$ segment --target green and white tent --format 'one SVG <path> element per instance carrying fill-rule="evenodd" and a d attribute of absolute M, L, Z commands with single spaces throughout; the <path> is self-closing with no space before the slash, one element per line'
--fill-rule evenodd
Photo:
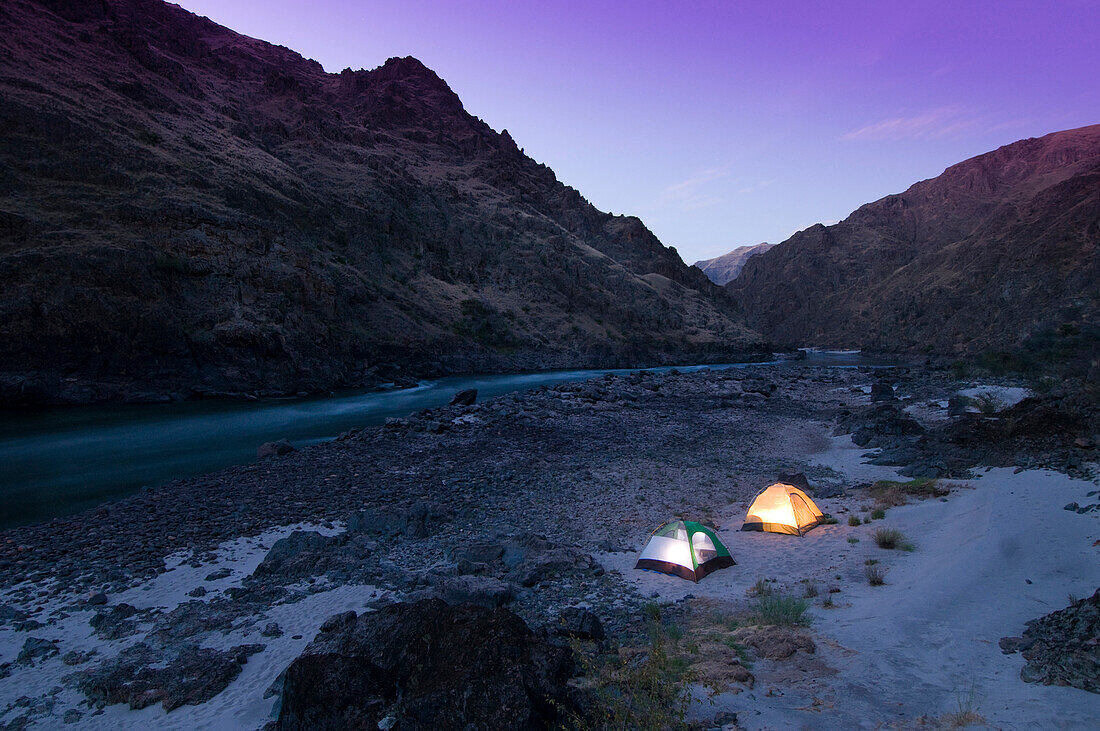
<path fill-rule="evenodd" d="M 736 564 L 729 551 L 721 542 L 713 530 L 697 522 L 677 520 L 664 524 L 652 534 L 641 554 L 635 568 L 651 570 L 674 575 L 697 582 L 710 572 Z"/>

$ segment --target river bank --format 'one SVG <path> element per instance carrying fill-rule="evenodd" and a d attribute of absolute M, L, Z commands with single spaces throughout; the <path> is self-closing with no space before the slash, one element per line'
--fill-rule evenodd
<path fill-rule="evenodd" d="M 405 387 L 341 392 L 322 396 L 253 400 L 212 399 L 159 404 L 122 404 L 0 412 L 0 500 L 6 508 L 0 516 L 0 529 L 74 513 L 151 486 L 253 461 L 260 444 L 285 438 L 300 448 L 328 441 L 349 430 L 383 424 L 387 418 L 403 418 L 421 410 L 446 405 L 457 390 L 477 389 L 482 400 L 518 391 L 632 371 L 573 369 L 503 374 L 485 374 L 403 382 Z M 770 361 L 772 365 L 803 364 L 841 367 L 895 362 L 891 358 L 864 359 L 856 353 L 813 353 L 803 360 Z M 680 367 L 681 373 L 701 369 L 754 368 L 761 364 L 743 362 L 718 365 Z M 653 372 L 668 372 L 669 366 Z"/>
<path fill-rule="evenodd" d="M 864 462 L 879 453 L 918 450 L 911 463 L 927 468 L 933 458 L 919 451 L 931 443 L 950 469 L 971 470 L 987 452 L 949 445 L 942 431 L 966 419 L 947 417 L 948 398 L 961 387 L 943 374 L 793 366 L 616 375 L 505 395 L 469 406 L 446 406 L 349 433 L 334 441 L 149 490 L 86 513 L 0 533 L 0 720 L 52 726 L 67 716 L 87 727 L 258 727 L 271 717 L 277 698 L 266 691 L 331 614 L 431 596 L 511 608 L 533 627 L 551 629 L 565 608 L 582 606 L 597 615 L 612 638 L 632 631 L 648 601 L 666 602 L 690 612 L 690 597 L 717 590 L 732 612 L 747 607 L 746 586 L 786 565 L 782 581 L 794 584 L 835 569 L 833 556 L 807 551 L 789 566 L 761 548 L 749 550 L 736 530 L 747 502 L 781 470 L 803 471 L 828 512 L 863 512 L 870 482 L 896 470 Z M 716 523 L 739 563 L 696 584 L 632 571 L 633 560 L 651 530 L 676 514 Z M 184 699 L 180 708 L 151 704 L 135 711 L 110 700 L 118 677 L 156 667 L 159 692 Z M 224 683 L 187 695 L 188 663 L 202 650 L 205 663 L 225 668 Z M 1091 482 L 1072 479 L 1029 507 L 1047 516 L 1070 491 L 1087 507 Z M 1066 570 L 1064 580 L 1043 585 L 1044 599 L 1100 581 L 1080 566 Z M 743 686 L 723 708 L 739 711 L 760 710 L 764 726 L 778 706 L 749 698 Z M 810 535 L 848 548 L 846 526 L 822 526 Z M 842 570 L 854 606 L 867 608 L 857 574 Z M 1093 527 L 1100 512 L 1057 514 Z M 1058 554 L 1043 550 L 1027 567 L 1038 571 Z M 824 659 L 830 678 L 846 654 L 840 650 Z M 898 719 L 876 701 L 868 706 L 882 721 Z M 942 555 L 922 544 L 912 556 L 922 561 Z M 830 460 L 839 439 L 847 441 L 846 460 Z M 998 473 L 978 480 L 984 489 L 1003 479 Z M 883 705 L 893 701 L 887 688 L 876 687 Z M 950 551 L 947 535 L 927 539 Z M 752 671 L 766 679 L 769 660 Z M 866 440 L 870 456 L 850 442 Z M 1032 489 L 1025 471 L 1018 489 Z M 1048 444 L 1051 461 L 1064 457 Z M 776 550 L 793 552 L 789 540 Z"/>

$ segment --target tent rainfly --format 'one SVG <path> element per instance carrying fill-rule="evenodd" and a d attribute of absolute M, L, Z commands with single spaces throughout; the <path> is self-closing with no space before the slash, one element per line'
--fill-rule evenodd
<path fill-rule="evenodd" d="M 790 484 L 777 483 L 768 487 L 755 498 L 748 511 L 742 531 L 763 531 L 802 536 L 822 521 L 823 514 L 810 497 L 800 489 Z"/>
<path fill-rule="evenodd" d="M 664 524 L 652 534 L 641 554 L 635 568 L 651 570 L 674 575 L 696 582 L 709 573 L 735 564 L 728 550 L 720 541 L 714 531 L 697 522 L 677 520 Z"/>

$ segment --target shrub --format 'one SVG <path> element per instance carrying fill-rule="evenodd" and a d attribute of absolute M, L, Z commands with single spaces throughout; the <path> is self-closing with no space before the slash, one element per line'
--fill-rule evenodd
<path fill-rule="evenodd" d="M 804 614 L 809 607 L 809 603 L 804 599 L 773 594 L 758 597 L 755 608 L 754 617 L 758 624 L 767 625 L 802 626 L 810 624 L 811 619 Z"/>
<path fill-rule="evenodd" d="M 755 596 L 767 596 L 773 593 L 772 587 L 768 580 L 764 578 L 759 578 L 751 588 L 750 587 L 749 593 Z"/>
<path fill-rule="evenodd" d="M 901 531 L 895 529 L 879 528 L 873 534 L 873 538 L 875 542 L 880 548 L 887 549 L 897 549 L 905 551 L 913 551 L 915 547 L 906 537 Z"/>
<path fill-rule="evenodd" d="M 819 521 L 823 525 L 830 525 L 837 524 L 838 520 L 830 514 L 824 514 L 822 519 Z"/>
<path fill-rule="evenodd" d="M 805 587 L 804 592 L 804 597 L 808 598 L 812 598 L 817 596 L 819 592 L 818 586 L 812 582 L 808 582 Z"/>
<path fill-rule="evenodd" d="M 887 569 L 881 566 L 875 565 L 867 565 L 865 568 L 865 575 L 868 581 L 871 586 L 879 586 L 885 584 L 885 576 L 887 572 Z"/>
<path fill-rule="evenodd" d="M 853 514 L 848 517 L 848 526 L 860 526 L 862 522 L 858 516 Z"/>
<path fill-rule="evenodd" d="M 877 508 L 872 511 L 870 517 L 874 520 L 881 520 L 885 518 L 885 510 L 881 508 Z"/>
<path fill-rule="evenodd" d="M 847 540 L 850 544 L 855 544 L 860 542 L 859 538 L 854 536 L 850 536 Z"/>
<path fill-rule="evenodd" d="M 832 594 L 826 594 L 822 601 L 822 607 L 827 608 L 831 608 L 835 606 Z"/>
<path fill-rule="evenodd" d="M 995 394 L 991 392 L 981 392 L 973 397 L 969 397 L 969 402 L 978 408 L 979 412 L 984 416 L 992 416 L 999 412 L 1005 408 L 1004 402 Z"/>
<path fill-rule="evenodd" d="M 973 725 L 986 724 L 986 719 L 978 713 L 979 702 L 977 694 L 973 686 L 967 692 L 955 691 L 957 710 L 946 714 L 940 719 L 947 728 L 961 728 Z"/>

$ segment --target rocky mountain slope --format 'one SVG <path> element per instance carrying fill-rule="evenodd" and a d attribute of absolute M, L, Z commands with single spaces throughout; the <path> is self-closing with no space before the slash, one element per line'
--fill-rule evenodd
<path fill-rule="evenodd" d="M 519 149 L 507 132 L 497 133 L 467 111 L 445 82 L 413 58 L 392 58 L 379 69 L 332 74 L 290 50 L 246 37 L 159 0 L 11 0 L 0 5 L 0 314 L 0 402 L 180 397 L 198 393 L 308 391 L 448 372 L 718 359 L 758 347 L 726 295 L 657 240 L 638 219 L 604 214 Z"/>
<path fill-rule="evenodd" d="M 807 228 L 765 254 L 751 259 L 729 289 L 743 307 L 750 322 L 766 335 L 788 343 L 961 354 L 1030 353 L 1069 358 L 1095 347 L 1100 321 L 1100 124 L 1016 142 L 950 167 L 942 175 L 860 208 L 840 224 Z"/>
<path fill-rule="evenodd" d="M 740 273 L 748 259 L 754 255 L 764 253 L 775 246 L 766 242 L 755 245 L 738 247 L 724 255 L 710 259 L 697 261 L 692 265 L 703 271 L 711 281 L 719 285 L 724 285 L 736 278 Z"/>

